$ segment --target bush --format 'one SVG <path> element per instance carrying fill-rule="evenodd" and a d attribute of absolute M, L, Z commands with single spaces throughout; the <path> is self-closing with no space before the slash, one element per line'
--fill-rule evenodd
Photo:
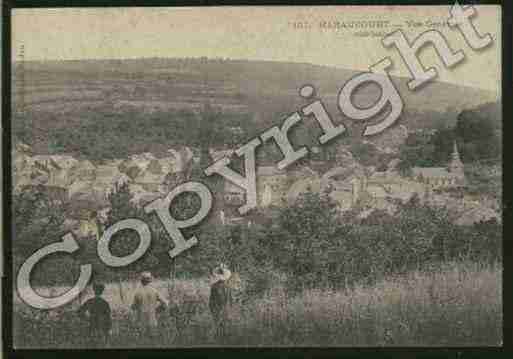
<path fill-rule="evenodd" d="M 323 287 L 341 288 L 360 282 L 372 283 L 388 275 L 425 267 L 432 264 L 452 260 L 463 260 L 484 261 L 491 263 L 501 261 L 502 226 L 496 222 L 481 223 L 469 228 L 455 225 L 451 222 L 448 210 L 444 208 L 432 208 L 413 200 L 401 206 L 394 216 L 379 212 L 363 221 L 355 218 L 356 213 L 347 214 L 341 219 L 328 195 L 309 192 L 302 195 L 295 204 L 282 208 L 278 220 L 278 226 L 268 230 L 262 243 L 262 249 L 272 260 L 272 265 L 287 274 L 288 287 L 297 291 L 304 288 Z"/>

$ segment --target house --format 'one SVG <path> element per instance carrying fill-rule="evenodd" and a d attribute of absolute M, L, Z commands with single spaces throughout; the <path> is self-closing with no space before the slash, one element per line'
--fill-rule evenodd
<path fill-rule="evenodd" d="M 76 163 L 78 164 L 69 170 L 68 175 L 72 181 L 76 180 L 87 181 L 94 181 L 96 177 L 96 168 L 92 162 L 88 160 L 83 160 Z"/>
<path fill-rule="evenodd" d="M 229 181 L 224 181 L 224 199 L 225 205 L 235 206 L 239 207 L 245 204 L 246 200 L 246 194 L 244 189 L 236 185 Z"/>
<path fill-rule="evenodd" d="M 62 204 L 67 201 L 68 193 L 67 189 L 63 187 L 57 186 L 48 186 L 45 184 L 29 184 L 21 188 L 20 186 L 19 190 L 26 190 L 41 193 L 47 198 L 51 201 L 57 202 Z"/>
<path fill-rule="evenodd" d="M 167 175 L 166 173 L 156 173 L 148 170 L 140 174 L 133 179 L 133 183 L 141 186 L 145 191 L 152 192 L 159 192 L 163 193 L 166 192 L 167 186 L 165 185 L 166 181 Z"/>
<path fill-rule="evenodd" d="M 286 194 L 286 199 L 288 203 L 292 203 L 296 201 L 301 195 L 305 193 L 310 192 L 321 193 L 321 179 L 313 177 L 311 178 L 307 178 L 299 179 L 289 186 Z"/>
<path fill-rule="evenodd" d="M 256 170 L 257 192 L 257 201 L 259 205 L 265 207 L 271 205 L 279 205 L 282 203 L 282 199 L 285 198 L 288 179 L 286 171 L 282 170 L 278 170 L 275 166 L 259 166 Z"/>
<path fill-rule="evenodd" d="M 70 191 L 67 215 L 72 219 L 78 221 L 78 225 L 74 232 L 74 234 L 80 237 L 87 237 L 91 236 L 98 239 L 100 232 L 102 219 L 100 213 L 104 214 L 110 210 L 110 204 L 107 199 L 102 190 L 93 186 L 91 183 L 81 182 L 72 184 Z"/>
<path fill-rule="evenodd" d="M 151 161 L 157 159 L 150 153 L 144 153 L 140 154 L 136 154 L 131 156 L 126 160 L 122 161 L 119 165 L 119 170 L 127 175 L 133 179 L 135 177 L 141 172 L 145 171 L 147 167 Z"/>
<path fill-rule="evenodd" d="M 47 169 L 50 171 L 66 169 L 70 169 L 76 166 L 80 162 L 74 158 L 70 155 L 37 155 L 32 157 L 34 163 Z"/>
<path fill-rule="evenodd" d="M 119 186 L 130 182 L 132 180 L 127 175 L 119 171 L 117 164 L 114 162 L 105 165 L 101 165 L 97 167 L 96 172 L 96 177 L 94 183 L 94 187 L 102 188 L 103 192 L 107 195 L 111 193 Z"/>
<path fill-rule="evenodd" d="M 140 183 L 131 182 L 129 185 L 129 190 L 132 196 L 130 202 L 136 206 L 142 207 L 154 200 L 158 198 L 164 197 L 166 193 L 160 191 L 156 191 L 148 190 L 148 186 L 146 186 Z"/>
<path fill-rule="evenodd" d="M 119 167 L 119 171 L 129 177 L 129 181 L 140 186 L 145 192 L 165 192 L 168 188 L 168 174 L 180 171 L 178 171 L 182 165 L 181 161 L 181 157 L 177 151 L 172 150 L 172 156 L 159 158 L 150 153 L 145 153 L 133 155 L 128 159 L 120 163 Z"/>
<path fill-rule="evenodd" d="M 92 213 L 91 211 L 91 217 L 89 218 L 84 218 L 79 220 L 79 227 L 75 233 L 74 234 L 80 237 L 90 237 L 90 236 L 98 240 L 100 239 L 100 236 L 99 225 L 96 218 L 93 211 Z"/>
<path fill-rule="evenodd" d="M 209 154 L 213 163 L 225 157 L 229 158 L 233 155 L 234 151 L 235 150 L 229 149 L 211 149 L 213 148 L 209 149 Z"/>
<path fill-rule="evenodd" d="M 483 222 L 496 219 L 500 224 L 501 220 L 500 215 L 492 209 L 484 206 L 478 206 L 463 213 L 455 222 L 458 225 L 472 225 L 476 223 Z"/>
<path fill-rule="evenodd" d="M 162 193 L 158 192 L 139 191 L 141 192 L 135 192 L 130 202 L 135 205 L 139 207 L 143 207 L 158 198 L 162 198 L 163 197 Z"/>

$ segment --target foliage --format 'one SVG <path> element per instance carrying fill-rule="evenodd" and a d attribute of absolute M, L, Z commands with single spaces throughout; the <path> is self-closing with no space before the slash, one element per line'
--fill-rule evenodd
<path fill-rule="evenodd" d="M 267 243 L 263 243 L 267 253 L 271 254 L 277 268 L 285 272 L 293 282 L 289 283 L 298 290 L 302 287 L 312 287 L 326 279 L 326 270 L 334 253 L 331 249 L 334 247 L 334 232 L 338 227 L 338 222 L 336 205 L 326 193 L 321 195 L 310 191 L 301 195 L 294 204 L 283 208 L 277 220 L 279 226 L 269 229 Z"/>
<path fill-rule="evenodd" d="M 149 226 L 152 236 L 150 247 L 146 253 L 138 260 L 126 267 L 120 269 L 117 273 L 123 277 L 132 277 L 137 273 L 144 271 L 151 271 L 157 274 L 169 269 L 169 262 L 167 253 L 171 248 L 170 241 L 166 232 L 156 215 L 145 213 L 143 208 L 137 207 L 130 202 L 132 196 L 130 192 L 128 184 L 117 185 L 113 192 L 108 197 L 111 209 L 109 212 L 107 221 L 105 225 L 105 229 L 114 224 L 122 220 L 129 219 L 137 219 L 142 221 Z M 110 247 L 112 254 L 116 256 L 125 256 L 133 253 L 139 244 L 139 236 L 135 231 L 129 230 L 116 232 L 112 237 Z M 113 269 L 104 267 L 103 271 L 107 273 Z"/>
<path fill-rule="evenodd" d="M 392 216 L 382 212 L 364 220 L 358 220 L 355 213 L 343 216 L 343 223 L 328 195 L 309 192 L 302 195 L 296 203 L 283 208 L 278 221 L 279 225 L 269 230 L 267 242 L 264 246 L 278 269 L 287 273 L 290 286 L 296 289 L 312 287 L 343 287 L 360 281 L 373 282 L 388 274 L 399 273 L 416 268 L 421 268 L 431 263 L 455 259 L 497 261 L 501 260 L 500 246 L 501 226 L 497 223 L 483 224 L 471 229 L 455 225 L 451 221 L 450 213 L 444 208 L 433 208 L 422 204 L 414 198 L 409 202 L 399 207 L 399 212 Z M 469 238 L 469 232 L 474 234 Z"/>
<path fill-rule="evenodd" d="M 39 191 L 26 190 L 13 194 L 12 202 L 13 204 L 13 228 L 14 246 L 13 256 L 14 266 L 16 269 L 31 255 L 37 250 L 47 245 L 61 240 L 59 235 L 63 235 L 62 226 L 65 220 L 65 209 L 59 201 L 52 200 L 40 188 Z M 48 256 L 47 259 L 38 263 L 33 280 L 37 282 L 48 284 L 56 284 L 64 280 L 71 281 L 70 276 L 71 272 L 61 270 L 62 266 L 68 266 L 73 264 L 74 260 L 72 257 L 61 255 Z"/>
<path fill-rule="evenodd" d="M 246 281 L 249 295 L 263 294 L 278 278 L 278 273 L 285 273 L 291 290 L 318 287 L 345 287 L 361 281 L 372 282 L 386 275 L 422 267 L 431 263 L 454 259 L 493 262 L 501 260 L 502 226 L 495 222 L 481 223 L 471 227 L 463 227 L 452 224 L 450 213 L 445 208 L 431 208 L 414 199 L 399 208 L 399 212 L 392 216 L 377 210 L 365 219 L 359 219 L 357 211 L 348 212 L 342 218 L 328 193 L 319 194 L 311 192 L 303 193 L 294 204 L 277 209 L 265 225 L 241 226 L 222 226 L 208 219 L 201 225 L 183 231 L 186 238 L 196 235 L 200 242 L 174 260 L 167 255 L 173 244 L 155 213 L 148 214 L 130 203 L 131 196 L 127 185 L 118 187 L 109 197 L 112 208 L 105 228 L 120 220 L 136 217 L 148 224 L 152 233 L 152 241 L 149 249 L 143 257 L 126 267 L 116 269 L 108 267 L 98 258 L 95 241 L 90 238 L 79 239 L 80 250 L 76 256 L 59 258 L 51 256 L 40 264 L 41 269 L 35 277 L 36 283 L 48 283 L 47 278 L 53 278 L 53 283 L 71 283 L 76 273 L 77 263 L 92 263 L 96 278 L 106 281 L 133 278 L 139 271 L 150 270 L 157 276 L 191 278 L 204 275 L 221 262 L 225 262 Z M 17 196 L 15 202 L 16 263 L 21 263 L 37 248 L 57 240 L 56 233 L 62 232 L 63 213 L 61 208 L 44 199 L 43 194 L 26 192 Z M 111 240 L 110 249 L 114 255 L 123 256 L 132 253 L 139 244 L 139 239 L 135 231 L 125 230 L 115 234 Z M 194 214 L 199 203 L 196 197 L 177 198 L 169 208 L 175 218 L 188 218 Z M 72 267 L 72 271 L 62 271 L 62 266 Z"/>
<path fill-rule="evenodd" d="M 457 124 L 455 130 L 457 137 L 462 141 L 462 160 L 468 162 L 485 159 L 495 159 L 500 157 L 502 151 L 500 138 L 494 120 L 488 113 L 476 109 L 462 111 L 458 117 Z"/>
<path fill-rule="evenodd" d="M 34 138 L 45 143 L 36 142 L 36 147 L 53 154 L 66 153 L 82 158 L 97 161 L 127 157 L 133 154 L 145 152 L 157 153 L 166 151 L 171 146 L 189 146 L 202 148 L 230 146 L 235 147 L 241 144 L 245 139 L 258 134 L 259 124 L 255 124 L 249 113 L 223 113 L 218 107 L 206 104 L 198 112 L 191 110 L 179 110 L 163 111 L 151 114 L 139 109 L 124 109 L 121 113 L 107 106 L 98 111 L 85 111 L 79 115 L 81 120 L 70 126 L 66 116 L 56 113 L 27 113 L 22 116 L 18 114 L 13 124 L 13 134 L 17 139 L 26 143 L 34 143 Z M 32 125 L 37 120 L 63 124 L 50 128 L 51 136 L 47 134 L 36 136 L 39 127 Z M 237 133 L 226 129 L 241 129 Z M 208 161 L 208 156 L 203 158 Z"/>
<path fill-rule="evenodd" d="M 440 126 L 434 134 L 426 135 L 415 133 L 411 133 L 400 149 L 401 169 L 404 170 L 416 166 L 424 167 L 437 166 L 445 166 L 449 160 L 453 149 L 454 140 L 457 142 L 462 161 L 466 163 L 485 161 L 497 162 L 501 155 L 502 149 L 500 134 L 502 130 L 500 122 L 501 113 L 497 109 L 498 104 L 490 103 L 468 110 L 462 111 L 457 117 L 456 126 L 448 128 L 444 125 Z"/>

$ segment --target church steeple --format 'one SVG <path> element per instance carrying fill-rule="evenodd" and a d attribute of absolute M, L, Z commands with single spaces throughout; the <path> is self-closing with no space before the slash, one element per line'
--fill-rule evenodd
<path fill-rule="evenodd" d="M 457 143 L 455 140 L 453 143 L 453 150 L 452 157 L 453 161 L 457 161 L 461 162 L 457 145 Z"/>
<path fill-rule="evenodd" d="M 450 162 L 448 167 L 450 172 L 463 174 L 463 166 L 464 166 L 460 158 L 460 157 L 456 141 L 454 141 L 453 146 L 453 151 L 452 153 Z"/>

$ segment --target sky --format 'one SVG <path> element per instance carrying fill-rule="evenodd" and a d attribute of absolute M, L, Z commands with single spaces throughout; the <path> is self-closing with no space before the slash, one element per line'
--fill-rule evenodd
<path fill-rule="evenodd" d="M 100 8 L 14 9 L 12 20 L 12 60 L 19 60 L 21 46 L 24 45 L 24 60 L 54 60 L 159 57 L 218 57 L 238 59 L 303 62 L 365 71 L 373 64 L 388 56 L 393 62 L 392 75 L 410 76 L 396 49 L 384 47 L 381 43 L 382 36 L 400 27 L 410 41 L 423 32 L 435 28 L 444 34 L 453 50 L 463 50 L 467 60 L 452 69 L 443 69 L 433 48 L 421 50 L 420 58 L 426 66 L 439 65 L 439 80 L 489 90 L 500 94 L 501 82 L 501 6 L 481 5 L 475 7 L 477 15 L 472 19 L 480 34 L 489 33 L 495 41 L 490 47 L 476 52 L 467 45 L 459 31 L 442 25 L 449 15 L 450 6 L 366 6 L 270 7 L 258 6 L 234 7 Z M 355 22 L 369 26 L 368 21 L 379 21 L 388 21 L 386 28 L 355 28 Z M 346 27 L 320 26 L 338 21 Z M 376 36 L 361 36 L 364 31 L 374 31 Z"/>

